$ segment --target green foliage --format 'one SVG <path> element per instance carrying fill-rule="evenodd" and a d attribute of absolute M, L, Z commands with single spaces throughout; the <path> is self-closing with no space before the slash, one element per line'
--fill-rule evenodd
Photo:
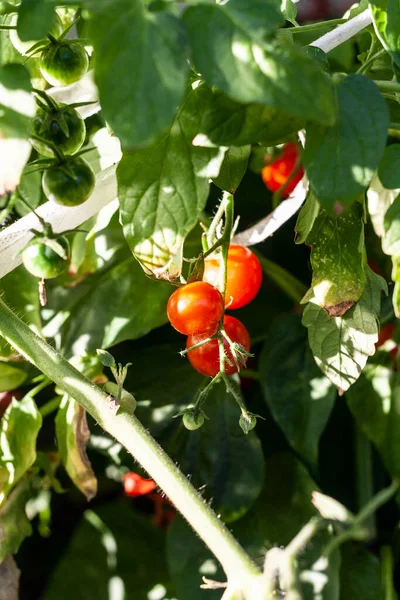
<path fill-rule="evenodd" d="M 251 150 L 250 144 L 246 146 L 238 147 L 233 146 L 228 150 L 222 163 L 218 177 L 213 179 L 213 183 L 223 190 L 225 190 L 231 193 L 235 193 L 240 184 L 247 169 Z"/>
<path fill-rule="evenodd" d="M 327 378 L 322 376 L 309 349 L 306 332 L 298 315 L 288 314 L 274 324 L 270 331 L 261 354 L 259 369 L 264 396 L 274 418 L 284 433 L 288 441 L 301 458 L 315 470 L 318 463 L 318 442 L 327 422 L 336 397 L 336 391 Z"/>
<path fill-rule="evenodd" d="M 400 25 L 400 8 L 396 0 L 369 0 L 370 5 L 373 17 L 374 29 L 382 44 L 390 53 L 396 64 L 400 67 L 400 45 L 398 32 Z"/>
<path fill-rule="evenodd" d="M 389 122 L 388 111 L 383 99 L 374 83 L 364 76 L 355 74 L 345 78 L 337 85 L 336 92 L 338 108 L 338 116 L 335 123 L 328 127 L 313 124 L 308 126 L 304 157 L 304 161 L 310 181 L 311 190 L 327 209 L 332 209 L 335 202 L 350 203 L 368 186 L 384 152 Z"/>
<path fill-rule="evenodd" d="M 182 100 L 185 92 L 188 50 L 184 30 L 180 21 L 167 12 L 148 13 L 140 0 L 118 0 L 118 2 L 104 3 L 98 6 L 91 22 L 90 30 L 96 55 L 95 75 L 105 116 L 124 147 L 131 148 L 147 144 L 171 124 L 178 106 Z"/>
<path fill-rule="evenodd" d="M 386 148 L 380 164 L 378 172 L 381 181 L 385 188 L 390 189 L 395 189 L 400 187 L 400 178 L 399 174 L 400 158 L 400 145 L 394 144 Z"/>
<path fill-rule="evenodd" d="M 34 463 L 36 458 L 36 439 L 42 424 L 42 419 L 33 399 L 26 395 L 23 400 L 19 401 L 13 399 L 0 422 L 0 506 L 4 504 L 7 497 L 12 489 Z"/>
<path fill-rule="evenodd" d="M 30 497 L 30 491 L 26 481 L 21 481 L 13 490 L 10 494 L 7 500 L 0 508 L 0 532 L 1 536 L 0 553 L 0 564 L 6 558 L 7 554 L 15 554 L 19 548 L 24 539 L 32 533 L 32 528 L 25 511 L 25 507 L 26 503 Z"/>

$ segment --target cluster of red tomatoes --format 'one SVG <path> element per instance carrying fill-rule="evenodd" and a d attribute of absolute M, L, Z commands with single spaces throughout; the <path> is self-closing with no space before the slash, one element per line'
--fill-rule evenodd
<path fill-rule="evenodd" d="M 188 336 L 186 346 L 190 363 L 201 374 L 214 378 L 220 371 L 220 345 L 218 337 L 222 340 L 225 354 L 224 369 L 226 375 L 231 375 L 239 370 L 238 366 L 232 351 L 238 345 L 248 353 L 250 348 L 250 339 L 247 329 L 238 319 L 224 313 L 225 309 L 237 309 L 246 305 L 253 300 L 260 288 L 262 280 L 262 270 L 259 260 L 251 250 L 239 245 L 231 244 L 228 252 L 225 300 L 218 288 L 221 269 L 221 257 L 206 259 L 203 280 L 183 285 L 172 294 L 168 302 L 167 312 L 170 323 L 179 332 Z"/>
<path fill-rule="evenodd" d="M 264 183 L 269 190 L 275 193 L 282 189 L 281 196 L 286 197 L 290 195 L 304 175 L 304 170 L 300 163 L 300 154 L 297 144 L 293 142 L 289 142 L 284 145 L 281 153 L 277 158 L 262 169 L 261 175 Z"/>

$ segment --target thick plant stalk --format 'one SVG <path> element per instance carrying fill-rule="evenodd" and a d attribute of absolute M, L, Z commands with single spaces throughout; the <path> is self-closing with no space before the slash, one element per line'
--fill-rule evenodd
<path fill-rule="evenodd" d="M 355 17 L 319 38 L 309 45 L 321 48 L 324 52 L 328 52 L 350 39 L 360 31 L 368 26 L 372 23 L 372 14 L 369 8 Z"/>
<path fill-rule="evenodd" d="M 229 583 L 249 591 L 246 595 L 246 599 L 265 600 L 262 591 L 264 578 L 256 566 L 236 540 L 184 475 L 152 437 L 135 416 L 122 412 L 116 415 L 111 412 L 107 395 L 72 366 L 68 361 L 37 335 L 12 312 L 0 298 L 0 333 L 12 346 L 87 410 L 99 425 L 123 445 L 138 461 L 156 482 L 203 540 L 221 564 L 227 576 Z"/>

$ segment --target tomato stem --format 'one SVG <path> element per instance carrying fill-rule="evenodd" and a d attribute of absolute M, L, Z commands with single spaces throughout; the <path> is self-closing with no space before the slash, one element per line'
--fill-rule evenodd
<path fill-rule="evenodd" d="M 14 348 L 89 412 L 97 423 L 124 446 L 133 455 L 169 498 L 211 550 L 221 564 L 230 582 L 239 584 L 243 592 L 263 585 L 263 576 L 255 564 L 202 497 L 134 415 L 123 412 L 113 415 L 109 409 L 107 395 L 81 373 L 44 340 L 36 334 L 10 310 L 8 306 L 0 298 L 0 333 Z"/>

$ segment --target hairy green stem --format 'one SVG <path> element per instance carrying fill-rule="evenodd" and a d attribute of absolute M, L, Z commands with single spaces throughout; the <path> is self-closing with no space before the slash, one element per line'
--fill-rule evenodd
<path fill-rule="evenodd" d="M 397 596 L 394 588 L 393 581 L 393 555 L 391 547 L 386 545 L 381 547 L 381 576 L 383 592 L 384 596 L 384 600 L 397 600 Z"/>
<path fill-rule="evenodd" d="M 251 589 L 259 581 L 260 571 L 229 531 L 179 469 L 152 437 L 135 416 L 122 412 L 115 415 L 111 412 L 106 394 L 86 378 L 44 340 L 38 336 L 9 309 L 7 305 L 0 298 L 0 334 L 22 355 L 86 409 L 98 423 L 130 452 L 157 483 L 202 539 L 220 562 L 229 580 L 239 582 L 243 589 L 248 585 Z"/>
<path fill-rule="evenodd" d="M 298 33 L 308 32 L 316 30 L 324 29 L 329 27 L 333 27 L 347 22 L 347 19 L 331 19 L 333 20 L 323 21 L 319 22 L 305 25 L 290 27 L 286 28 L 293 34 Z"/>
<path fill-rule="evenodd" d="M 355 452 L 356 474 L 357 508 L 359 510 L 364 506 L 366 506 L 373 496 L 373 480 L 372 457 L 372 450 L 370 442 L 364 433 L 356 425 L 355 434 Z M 376 529 L 375 514 L 371 513 L 365 523 L 365 525 L 371 533 L 371 537 L 375 537 Z"/>
<path fill-rule="evenodd" d="M 366 73 L 369 69 L 370 67 L 375 61 L 377 59 L 381 56 L 386 53 L 386 49 L 381 49 L 381 50 L 377 52 L 366 60 L 357 71 L 357 73 L 361 74 L 362 73 Z"/>
<path fill-rule="evenodd" d="M 380 90 L 384 91 L 393 92 L 400 92 L 400 83 L 392 81 L 380 80 L 374 80 L 374 82 Z"/>

